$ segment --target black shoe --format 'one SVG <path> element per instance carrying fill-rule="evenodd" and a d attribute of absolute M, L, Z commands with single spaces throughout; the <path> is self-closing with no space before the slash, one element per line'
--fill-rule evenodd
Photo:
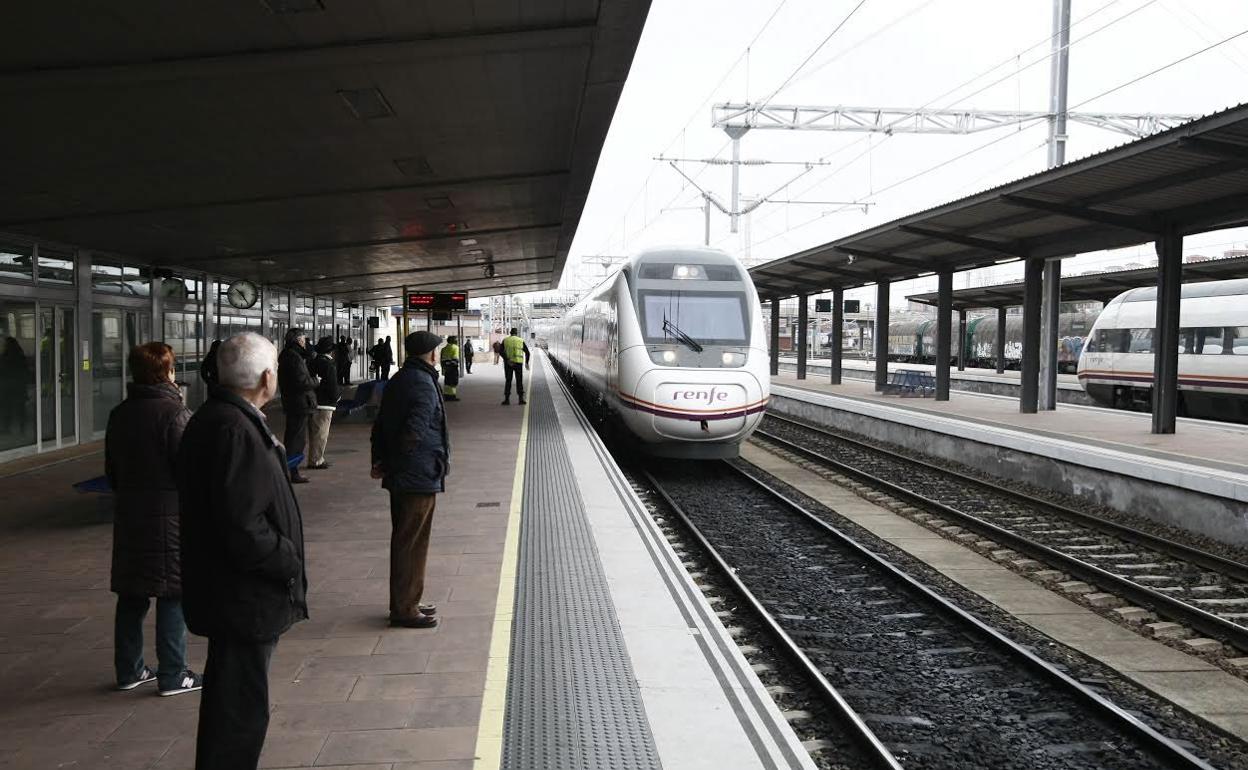
<path fill-rule="evenodd" d="M 524 405 L 528 403 L 527 402 L 524 398 L 520 398 L 518 401 L 519 406 L 520 405 Z"/>
<path fill-rule="evenodd" d="M 320 470 L 327 469 L 331 466 L 327 461 L 319 464 L 310 464 L 304 467 L 309 470 Z"/>
<path fill-rule="evenodd" d="M 418 612 L 414 617 L 390 617 L 389 624 L 394 627 L 415 628 L 417 629 L 432 628 L 437 626 L 439 621 L 437 617 Z"/>
<path fill-rule="evenodd" d="M 202 676 L 188 669 L 179 675 L 177 685 L 170 689 L 159 689 L 159 696 L 166 697 L 201 690 L 203 685 Z"/>
<path fill-rule="evenodd" d="M 501 405 L 510 405 L 510 401 L 509 398 L 505 398 L 501 403 Z"/>
<path fill-rule="evenodd" d="M 117 684 L 117 689 L 121 691 L 128 691 L 148 682 L 152 682 L 156 680 L 156 674 L 150 669 L 145 666 L 140 672 L 138 678 L 132 681 Z"/>
<path fill-rule="evenodd" d="M 300 484 L 309 483 L 310 479 L 306 477 L 296 473 L 291 476 L 290 481 L 293 484 Z"/>

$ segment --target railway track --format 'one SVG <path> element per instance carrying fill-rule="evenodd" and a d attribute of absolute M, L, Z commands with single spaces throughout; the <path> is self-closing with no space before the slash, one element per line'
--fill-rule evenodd
<path fill-rule="evenodd" d="M 985 538 L 1017 554 L 1011 559 L 1044 581 L 1060 584 L 1096 608 L 1113 608 L 1119 597 L 1199 632 L 1203 636 L 1248 652 L 1248 565 L 1009 488 L 783 417 L 769 414 L 754 436 L 782 452 L 814 464 L 852 483 L 860 483 L 919 508 L 934 512 L 970 544 Z"/>
<path fill-rule="evenodd" d="M 805 669 L 869 764 L 879 768 L 1207 768 L 1211 765 L 951 602 L 749 473 L 725 462 L 652 467 L 646 477 L 655 492 L 655 513 L 678 517 L 744 599 L 737 610 L 751 613 L 774 634 L 778 647 Z"/>

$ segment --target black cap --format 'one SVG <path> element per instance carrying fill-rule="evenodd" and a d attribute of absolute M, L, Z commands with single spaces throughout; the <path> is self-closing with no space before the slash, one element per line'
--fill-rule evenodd
<path fill-rule="evenodd" d="M 443 341 L 442 337 L 424 330 L 411 333 L 405 340 L 405 347 L 406 351 L 409 356 L 422 356 L 437 348 Z"/>
<path fill-rule="evenodd" d="M 328 353 L 334 348 L 334 342 L 332 336 L 323 336 L 317 343 L 315 349 L 318 353 Z"/>

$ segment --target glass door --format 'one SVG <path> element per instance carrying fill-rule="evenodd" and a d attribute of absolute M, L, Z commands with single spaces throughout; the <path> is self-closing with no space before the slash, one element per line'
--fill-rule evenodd
<path fill-rule="evenodd" d="M 75 352 L 75 310 L 69 307 L 41 305 L 40 314 L 39 374 L 40 426 L 40 450 L 45 451 L 77 443 L 77 414 Z"/>
<path fill-rule="evenodd" d="M 120 309 L 100 309 L 93 311 L 92 325 L 93 395 L 93 431 L 98 436 L 102 436 L 106 428 L 109 414 L 124 398 L 128 376 L 127 358 L 132 348 L 150 338 L 150 314 Z"/>
<path fill-rule="evenodd" d="M 35 446 L 38 439 L 37 428 L 38 392 L 37 388 L 38 336 L 36 307 L 34 302 L 24 302 L 0 298 L 0 454 L 9 450 L 28 449 Z"/>

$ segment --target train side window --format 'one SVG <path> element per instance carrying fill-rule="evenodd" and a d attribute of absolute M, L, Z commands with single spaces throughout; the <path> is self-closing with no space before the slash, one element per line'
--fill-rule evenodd
<path fill-rule="evenodd" d="M 1232 344 L 1226 352 L 1230 352 L 1241 355 L 1248 355 L 1248 326 L 1242 326 L 1238 327 L 1227 327 L 1228 337 L 1233 333 Z"/>
<path fill-rule="evenodd" d="M 1153 328 L 1136 328 L 1130 330 L 1130 340 L 1128 352 L 1130 353 L 1149 354 L 1153 353 Z"/>
<path fill-rule="evenodd" d="M 1195 351 L 1201 354 L 1222 354 L 1225 344 L 1225 327 L 1202 327 L 1194 330 L 1195 344 Z"/>

